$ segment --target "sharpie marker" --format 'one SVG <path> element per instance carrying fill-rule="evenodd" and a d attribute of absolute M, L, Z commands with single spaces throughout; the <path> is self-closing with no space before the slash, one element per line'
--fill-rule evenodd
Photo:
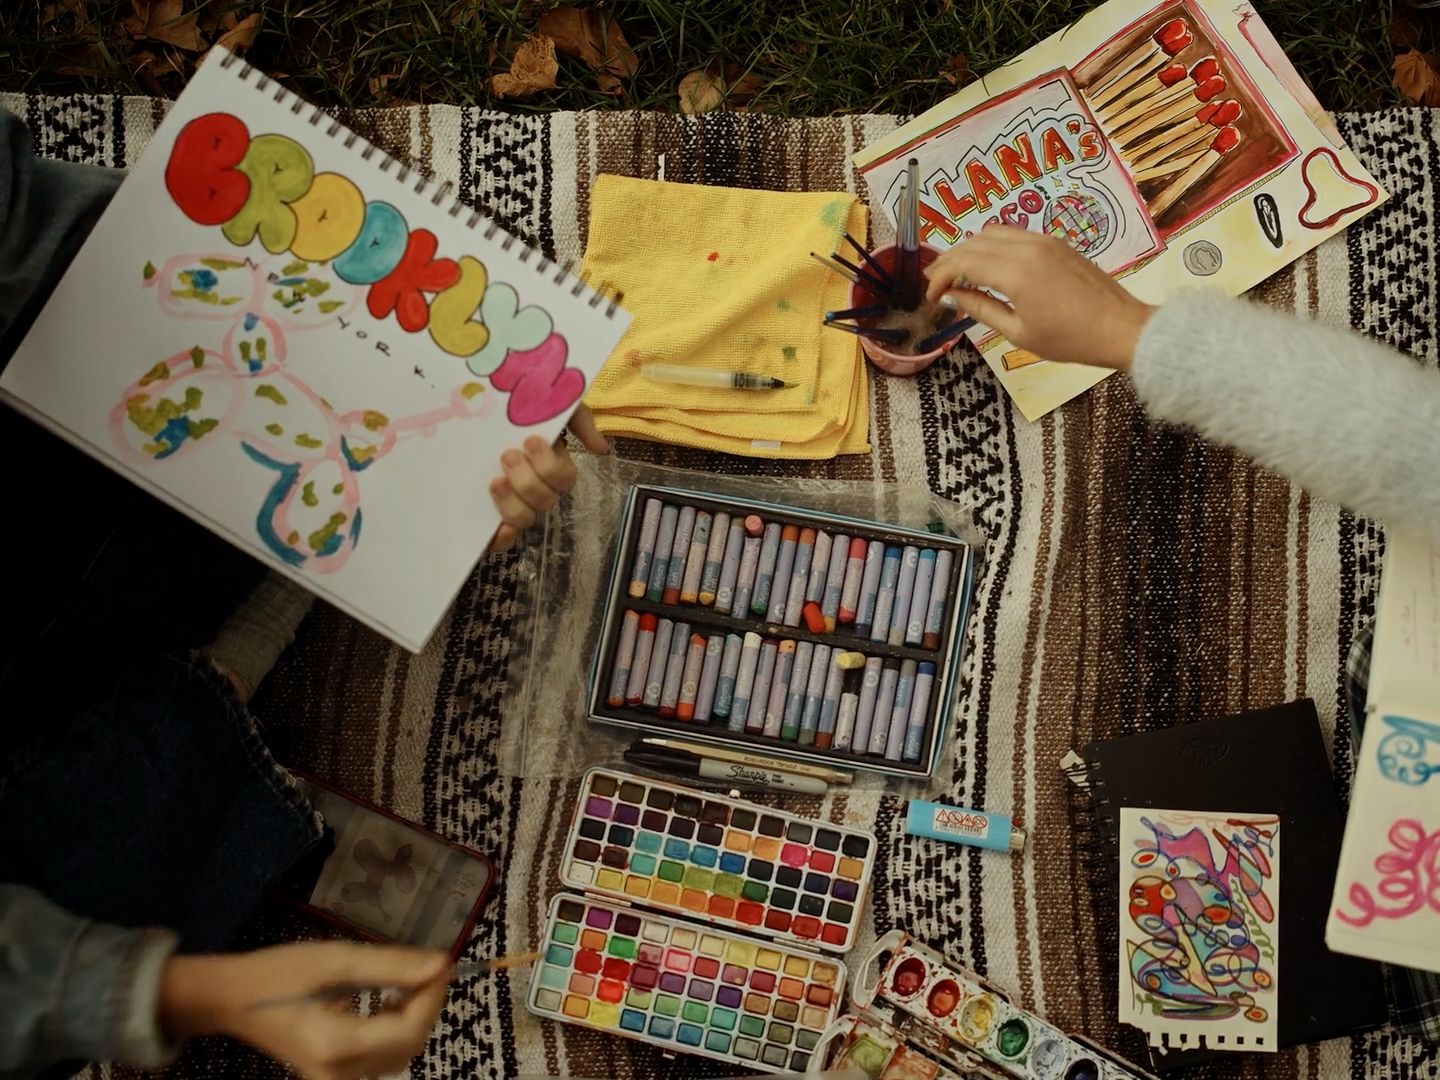
<path fill-rule="evenodd" d="M 907 834 L 953 843 L 1011 852 L 1023 851 L 1026 841 L 1024 829 L 1013 826 L 1009 816 L 913 799 L 908 804 L 905 829 Z"/>
<path fill-rule="evenodd" d="M 732 783 L 775 790 L 822 795 L 829 790 L 824 780 L 733 762 L 721 761 L 676 750 L 632 747 L 624 752 L 626 762 L 665 774 L 693 777 L 720 783 Z"/>

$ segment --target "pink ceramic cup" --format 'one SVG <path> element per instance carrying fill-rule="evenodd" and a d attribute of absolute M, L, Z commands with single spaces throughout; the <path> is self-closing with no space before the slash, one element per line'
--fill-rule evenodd
<path fill-rule="evenodd" d="M 894 376 L 911 376 L 931 365 L 958 342 L 953 339 L 925 354 L 893 353 L 881 343 L 862 337 L 861 346 L 869 360 L 878 369 Z M 857 307 L 882 302 L 887 298 L 875 294 L 863 281 L 850 287 L 850 307 Z M 876 261 L 888 270 L 893 270 L 899 250 L 894 244 L 871 253 Z M 921 246 L 920 261 L 922 271 L 942 254 L 934 248 Z M 863 325 L 870 325 L 874 320 L 855 320 Z M 851 261 L 863 265 L 857 254 Z"/>

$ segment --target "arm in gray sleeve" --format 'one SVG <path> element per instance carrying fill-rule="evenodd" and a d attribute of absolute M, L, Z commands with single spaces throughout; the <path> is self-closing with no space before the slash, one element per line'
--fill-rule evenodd
<path fill-rule="evenodd" d="M 1361 515 L 1421 530 L 1440 539 L 1440 372 L 1355 333 L 1271 311 L 1251 302 L 1198 291 L 1169 300 L 1152 315 L 1138 342 L 1130 371 L 1139 399 L 1153 417 L 1192 428 L 1209 439 L 1229 445 L 1314 493 Z"/>
<path fill-rule="evenodd" d="M 125 175 L 121 171 L 40 158 L 32 154 L 30 134 L 18 117 L 0 108 L 0 368 L 4 367 Z"/>
<path fill-rule="evenodd" d="M 177 1053 L 159 1027 L 157 1013 L 163 971 L 177 944 L 174 934 L 160 930 L 129 930 L 94 923 L 69 914 L 27 887 L 0 883 L 0 1077 L 28 1075 L 42 1066 L 65 1060 L 114 1061 L 151 1068 L 168 1063 Z"/>

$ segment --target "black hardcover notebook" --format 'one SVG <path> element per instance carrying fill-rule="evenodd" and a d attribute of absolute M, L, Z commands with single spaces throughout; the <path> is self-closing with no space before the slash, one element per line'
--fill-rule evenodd
<path fill-rule="evenodd" d="M 1085 792 L 1081 801 L 1091 814 L 1104 857 L 1095 862 L 1098 922 L 1104 928 L 1109 978 L 1115 978 L 1119 940 L 1118 912 L 1120 813 L 1122 807 L 1278 815 L 1280 819 L 1278 921 L 1279 952 L 1276 1035 L 1281 1048 L 1369 1030 L 1386 1022 L 1388 1014 L 1382 972 L 1377 963 L 1331 952 L 1324 941 L 1327 910 L 1338 863 L 1343 821 L 1314 704 L 1309 699 L 1218 720 L 1199 722 L 1091 744 L 1083 753 Z M 1153 1069 L 1167 1070 L 1232 1054 L 1213 1049 L 1154 1049 L 1145 1046 Z"/>

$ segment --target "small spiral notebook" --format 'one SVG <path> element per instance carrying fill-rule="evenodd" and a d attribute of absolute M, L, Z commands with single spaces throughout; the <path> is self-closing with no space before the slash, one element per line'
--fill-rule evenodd
<path fill-rule="evenodd" d="M 1330 951 L 1324 941 L 1327 906 L 1339 856 L 1342 818 L 1313 701 L 1304 700 L 1223 719 L 1194 723 L 1092 744 L 1064 764 L 1075 787 L 1079 831 L 1092 839 L 1090 874 L 1104 947 L 1120 984 L 1119 1018 L 1147 1032 L 1149 1065 L 1159 1072 L 1232 1051 L 1273 1050 L 1366 1030 L 1383 1024 L 1388 1014 L 1380 966 Z"/>
<path fill-rule="evenodd" d="M 422 648 L 501 523 L 488 491 L 503 451 L 534 435 L 554 440 L 630 322 L 623 310 L 438 184 L 389 156 L 223 49 L 216 48 L 161 124 L 0 378 L 0 397 L 160 498 L 411 650 Z M 141 569 L 159 589 L 195 586 L 164 576 L 168 536 L 154 537 L 154 562 Z"/>

